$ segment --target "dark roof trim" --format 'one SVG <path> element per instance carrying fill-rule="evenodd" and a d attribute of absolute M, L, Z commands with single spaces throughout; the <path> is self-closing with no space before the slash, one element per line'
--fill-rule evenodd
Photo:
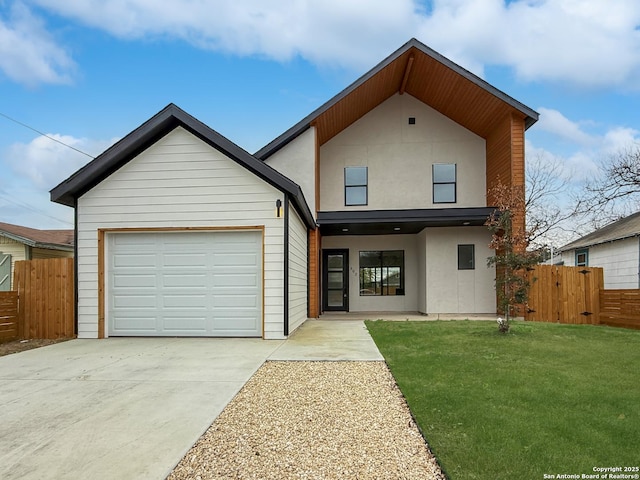
<path fill-rule="evenodd" d="M 490 84 L 484 80 L 445 57 L 416 39 L 413 38 L 350 85 L 303 119 L 254 154 L 259 159 L 264 160 L 293 140 L 309 128 L 313 120 L 344 98 L 410 49 L 415 48 L 453 70 L 462 76 L 505 102 L 525 115 L 525 131 L 538 120 L 539 114 L 535 111 Z"/>
<path fill-rule="evenodd" d="M 401 234 L 416 234 L 426 228 L 437 227 L 462 227 L 467 226 L 476 227 L 485 225 L 488 217 L 496 209 L 491 207 L 481 207 L 477 208 L 460 208 L 401 210 L 346 211 L 318 212 L 318 225 L 323 236 L 348 235 L 378 235 Z"/>
<path fill-rule="evenodd" d="M 320 226 L 333 224 L 352 223 L 379 223 L 383 222 L 398 223 L 421 221 L 435 221 L 455 219 L 456 220 L 482 220 L 486 221 L 490 214 L 495 211 L 495 207 L 472 207 L 468 208 L 417 209 L 399 210 L 378 210 L 356 211 L 324 211 L 318 212 L 318 217 L 317 221 Z"/>
<path fill-rule="evenodd" d="M 309 228 L 315 228 L 315 222 L 299 186 L 268 165 L 260 161 L 228 139 L 173 104 L 169 105 L 64 181 L 50 191 L 52 201 L 69 206 L 74 206 L 74 200 L 88 191 L 175 128 L 181 126 L 203 141 L 224 154 L 282 192 L 290 195 L 295 207 Z"/>

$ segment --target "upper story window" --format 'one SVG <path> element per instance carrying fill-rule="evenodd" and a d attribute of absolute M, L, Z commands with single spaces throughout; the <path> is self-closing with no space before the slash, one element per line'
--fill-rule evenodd
<path fill-rule="evenodd" d="M 433 203 L 456 203 L 456 164 L 433 164 Z"/>
<path fill-rule="evenodd" d="M 344 175 L 345 177 L 345 206 L 367 205 L 368 201 L 368 174 L 367 167 L 346 167 Z"/>
<path fill-rule="evenodd" d="M 579 250 L 576 250 L 575 255 L 575 266 L 580 266 L 587 267 L 588 265 L 588 249 L 583 249 Z"/>

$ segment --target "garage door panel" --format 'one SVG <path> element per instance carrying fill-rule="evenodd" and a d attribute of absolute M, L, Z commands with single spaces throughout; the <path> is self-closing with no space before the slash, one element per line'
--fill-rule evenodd
<path fill-rule="evenodd" d="M 163 308 L 176 308 L 192 310 L 206 310 L 208 306 L 207 303 L 207 295 L 184 295 L 166 294 L 162 296 Z"/>
<path fill-rule="evenodd" d="M 165 316 L 162 320 L 163 331 L 168 332 L 187 332 L 203 334 L 207 331 L 207 316 L 190 316 L 187 324 L 184 317 Z"/>
<path fill-rule="evenodd" d="M 167 288 L 183 288 L 206 289 L 206 273 L 201 273 L 197 274 L 193 273 L 183 274 L 171 274 L 165 273 L 162 277 L 162 285 Z"/>
<path fill-rule="evenodd" d="M 255 254 L 248 253 L 238 254 L 229 253 L 224 255 L 218 254 L 214 254 L 214 265 L 222 267 L 227 266 L 245 266 L 254 267 L 257 263 L 257 259 Z"/>
<path fill-rule="evenodd" d="M 262 232 L 238 232 L 155 232 L 117 233 L 108 235 L 108 323 L 109 335 L 200 336 L 262 336 Z"/>
<path fill-rule="evenodd" d="M 155 294 L 149 295 L 140 294 L 134 295 L 114 295 L 113 300 L 114 308 L 119 309 L 155 309 L 157 305 L 157 298 Z"/>
<path fill-rule="evenodd" d="M 131 253 L 120 253 L 113 256 L 113 266 L 117 267 L 132 268 L 138 268 L 143 267 L 152 268 L 156 268 L 157 256 L 155 253 L 137 253 L 133 252 Z"/>
<path fill-rule="evenodd" d="M 226 317 L 221 317 L 215 320 L 216 326 L 216 331 L 221 332 L 234 333 L 251 331 L 255 329 L 255 318 L 251 316 L 228 316 Z"/>
<path fill-rule="evenodd" d="M 136 288 L 138 289 L 151 288 L 155 290 L 157 285 L 156 281 L 157 279 L 156 275 L 119 274 L 113 276 L 113 286 L 116 288 Z"/>
<path fill-rule="evenodd" d="M 216 287 L 226 288 L 249 287 L 254 287 L 254 291 L 257 287 L 258 281 L 255 274 L 251 273 L 241 274 L 243 273 L 231 273 L 227 274 L 213 274 L 213 286 Z"/>
<path fill-rule="evenodd" d="M 228 294 L 224 295 L 214 295 L 213 300 L 213 306 L 217 308 L 243 309 L 246 308 L 257 308 L 258 299 L 256 295 Z"/>
<path fill-rule="evenodd" d="M 114 328 L 119 331 L 126 332 L 133 334 L 137 332 L 152 336 L 156 332 L 157 326 L 157 317 L 151 316 L 142 317 L 124 314 L 114 319 Z"/>
<path fill-rule="evenodd" d="M 182 253 L 178 254 L 165 252 L 162 257 L 163 265 L 167 268 L 183 269 L 187 271 L 190 269 L 205 269 L 207 265 L 207 252 L 195 253 Z"/>

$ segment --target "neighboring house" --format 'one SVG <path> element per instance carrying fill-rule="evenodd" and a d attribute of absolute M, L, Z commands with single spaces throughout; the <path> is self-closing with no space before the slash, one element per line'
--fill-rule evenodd
<path fill-rule="evenodd" d="M 73 257 L 74 251 L 74 230 L 41 230 L 5 223 L 0 223 L 0 291 L 8 291 L 13 289 L 13 268 L 16 261 L 23 260 L 66 257 Z"/>
<path fill-rule="evenodd" d="M 605 289 L 633 289 L 640 288 L 640 211 L 610 224 L 576 240 L 566 245 L 560 249 L 564 265 L 571 266 L 590 266 L 603 268 Z"/>
<path fill-rule="evenodd" d="M 484 224 L 493 206 L 488 191 L 498 181 L 524 189 L 524 131 L 538 119 L 537 113 L 413 39 L 351 85 L 252 156 L 172 104 L 52 190 L 51 200 L 76 208 L 78 337 L 125 335 L 254 336 L 283 339 L 309 317 L 317 317 L 324 311 L 383 311 L 437 313 L 493 313 L 496 309 L 494 285 L 495 269 L 486 266 L 490 236 Z"/>

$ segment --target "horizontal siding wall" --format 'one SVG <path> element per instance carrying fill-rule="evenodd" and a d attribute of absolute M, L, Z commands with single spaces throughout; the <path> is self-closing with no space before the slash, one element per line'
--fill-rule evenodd
<path fill-rule="evenodd" d="M 640 288 L 640 238 L 634 237 L 604 244 L 588 247 L 588 263 L 590 267 L 602 267 L 604 272 L 604 289 L 635 289 Z M 570 250 L 562 253 L 562 260 L 566 266 L 575 266 L 575 254 L 576 250 Z"/>
<path fill-rule="evenodd" d="M 98 338 L 98 229 L 121 228 L 150 228 L 264 226 L 264 334 L 265 338 L 283 338 L 283 220 L 275 217 L 275 201 L 283 194 L 213 148 L 179 127 L 174 130 L 84 195 L 78 199 L 78 334 L 79 338 Z"/>
<path fill-rule="evenodd" d="M 303 323 L 307 318 L 308 307 L 307 300 L 308 277 L 307 268 L 308 263 L 307 234 L 307 230 L 294 208 L 290 204 L 289 213 L 289 315 L 289 332 L 291 333 Z"/>

